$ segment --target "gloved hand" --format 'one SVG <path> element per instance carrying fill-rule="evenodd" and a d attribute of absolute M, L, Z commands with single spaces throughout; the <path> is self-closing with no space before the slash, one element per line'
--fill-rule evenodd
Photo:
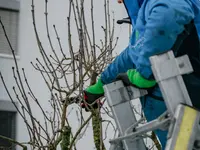
<path fill-rule="evenodd" d="M 97 100 L 104 95 L 103 84 L 101 80 L 102 79 L 98 79 L 97 83 L 88 87 L 84 92 L 84 100 L 86 101 L 81 101 L 81 106 L 83 109 L 84 107 L 86 111 L 90 111 L 86 108 L 88 107 L 90 110 L 91 108 L 94 109 L 98 108 L 98 105 L 102 105 L 103 104 L 99 101 Z"/>
<path fill-rule="evenodd" d="M 156 81 L 154 80 L 150 80 L 146 79 L 140 75 L 140 73 L 135 70 L 137 69 L 132 69 L 128 70 L 126 73 L 120 74 L 118 75 L 117 79 L 119 79 L 123 81 L 126 86 L 132 85 L 138 87 L 136 88 L 147 89 L 154 87 L 156 85 Z"/>

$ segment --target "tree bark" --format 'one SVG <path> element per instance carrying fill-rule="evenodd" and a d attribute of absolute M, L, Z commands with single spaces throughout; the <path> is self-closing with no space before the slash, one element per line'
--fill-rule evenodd
<path fill-rule="evenodd" d="M 62 150 L 69 150 L 70 142 L 71 128 L 67 126 L 66 125 L 63 129 L 62 134 L 61 149 Z"/>

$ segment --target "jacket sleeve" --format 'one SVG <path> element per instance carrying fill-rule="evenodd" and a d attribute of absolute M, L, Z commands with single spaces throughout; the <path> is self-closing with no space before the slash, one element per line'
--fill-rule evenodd
<path fill-rule="evenodd" d="M 133 62 L 132 63 L 132 59 L 134 59 L 134 55 L 132 55 L 133 57 L 131 57 L 130 58 L 131 54 L 130 56 L 130 50 L 128 46 L 127 48 L 120 53 L 121 54 L 117 56 L 113 62 L 109 65 L 107 67 L 101 75 L 101 79 L 104 84 L 107 84 L 113 82 L 116 78 L 119 73 L 124 73 L 129 69 L 135 68 L 135 66 Z"/>
<path fill-rule="evenodd" d="M 148 12 L 149 12 L 147 17 L 146 15 L 146 20 L 145 31 L 143 36 L 140 41 L 139 46 L 136 44 L 132 49 L 137 58 L 133 60 L 137 70 L 142 76 L 148 79 L 152 74 L 152 70 L 151 72 L 149 57 L 158 53 L 161 53 L 170 50 L 175 42 L 179 34 L 184 31 L 184 25 L 189 24 L 194 17 L 194 12 L 190 0 L 155 0 L 154 2 L 150 4 Z"/>

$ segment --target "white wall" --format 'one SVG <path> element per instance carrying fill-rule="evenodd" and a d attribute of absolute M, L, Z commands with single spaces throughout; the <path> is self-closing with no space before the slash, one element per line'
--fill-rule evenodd
<path fill-rule="evenodd" d="M 30 63 L 31 61 L 36 62 L 35 58 L 40 56 L 39 51 L 37 45 L 32 23 L 31 8 L 31 0 L 21 0 L 20 14 L 19 39 L 18 37 L 19 42 L 18 46 L 19 54 L 19 62 L 20 68 L 25 68 L 29 82 L 33 90 L 36 95 L 44 108 L 49 109 L 48 105 L 48 101 L 50 97 L 49 93 L 43 80 L 39 72 L 36 72 Z M 67 22 L 66 18 L 68 14 L 68 0 L 61 0 L 51 1 L 49 0 L 49 22 L 51 35 L 54 42 L 54 46 L 57 47 L 56 38 L 52 26 L 54 24 L 57 26 L 58 32 L 60 36 L 64 51 L 67 51 L 68 46 L 67 31 Z M 47 40 L 46 31 L 44 11 L 44 1 L 39 0 L 35 0 L 36 21 L 41 41 L 46 50 L 49 51 L 50 47 Z M 11 88 L 14 84 L 11 67 L 13 64 L 13 60 L 1 56 L 0 61 L 0 69 L 5 78 L 9 88 Z M 96 21 L 96 26 L 99 30 L 96 34 L 98 38 L 103 36 L 102 31 L 100 26 L 104 24 L 103 21 L 103 1 L 94 1 L 95 5 L 94 6 Z M 120 26 L 116 25 L 116 35 L 120 37 L 117 49 L 116 49 L 119 53 L 128 43 L 128 25 Z M 81 150 L 93 150 L 94 148 L 91 135 L 92 135 L 91 130 L 88 130 L 87 135 L 82 139 L 78 142 L 77 148 Z M 24 124 L 20 117 L 18 117 L 17 130 L 17 140 L 22 141 L 27 141 L 28 137 Z M 117 4 L 117 1 L 110 1 L 112 9 L 115 13 L 116 20 L 127 16 L 122 4 L 121 6 Z M 9 100 L 9 99 L 0 81 L 0 100 Z M 69 118 L 74 126 L 77 126 L 77 121 L 73 118 L 76 116 L 73 112 Z M 37 112 L 38 109 L 33 106 L 34 112 L 40 120 L 44 120 Z M 75 42 L 79 39 L 73 38 L 74 42 Z M 86 12 L 91 10 L 88 9 Z M 89 3 L 89 0 L 86 1 Z M 88 115 L 89 113 L 84 114 Z"/>

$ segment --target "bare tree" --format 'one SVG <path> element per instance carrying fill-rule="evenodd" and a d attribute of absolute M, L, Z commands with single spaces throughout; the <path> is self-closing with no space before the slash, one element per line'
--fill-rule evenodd
<path fill-rule="evenodd" d="M 68 106 L 74 103 L 79 104 L 80 100 L 84 100 L 82 95 L 84 87 L 94 84 L 98 76 L 109 62 L 111 62 L 113 58 L 113 51 L 117 45 L 118 37 L 115 37 L 115 24 L 114 16 L 109 9 L 109 0 L 104 0 L 104 14 L 105 18 L 104 23 L 101 27 L 105 38 L 100 40 L 100 45 L 96 44 L 98 39 L 96 37 L 96 29 L 94 15 L 94 7 L 93 0 L 90 1 L 90 16 L 91 22 L 86 22 L 84 0 L 69 0 L 68 16 L 66 17 L 68 32 L 68 50 L 64 50 L 56 26 L 57 25 L 49 26 L 48 17 L 48 0 L 45 0 L 46 35 L 51 49 L 51 54 L 47 53 L 38 33 L 37 26 L 37 19 L 35 16 L 35 7 L 34 0 L 32 0 L 31 10 L 35 35 L 39 51 L 42 59 L 36 58 L 36 62 L 31 62 L 32 66 L 38 71 L 39 71 L 49 90 L 51 97 L 49 102 L 52 110 L 51 113 L 45 111 L 36 95 L 32 89 L 24 68 L 20 69 L 15 55 L 15 51 L 11 44 L 2 21 L 0 20 L 1 25 L 11 50 L 14 60 L 15 66 L 12 67 L 13 77 L 15 80 L 15 86 L 13 86 L 13 92 L 15 93 L 15 97 L 13 97 L 10 90 L 7 86 L 2 74 L 0 74 L 2 80 L 9 97 L 20 115 L 23 119 L 29 135 L 29 140 L 23 143 L 18 142 L 13 139 L 1 136 L 0 137 L 5 139 L 27 150 L 28 145 L 32 149 L 44 149 L 55 150 L 60 143 L 63 150 L 67 150 L 76 149 L 76 142 L 85 131 L 90 120 L 92 119 L 95 145 L 97 150 L 104 150 L 103 138 L 102 123 L 107 121 L 101 119 L 100 108 L 96 110 L 91 110 L 91 115 L 86 119 L 84 119 L 81 107 L 77 113 L 78 117 L 79 115 L 81 125 L 74 135 L 71 130 L 71 127 L 69 123 L 67 114 Z M 75 22 L 77 34 L 79 39 L 79 50 L 74 49 L 72 35 L 75 34 L 71 32 L 72 21 Z M 44 122 L 40 122 L 34 114 L 30 103 L 34 102 L 39 107 L 44 119 Z M 53 45 L 52 39 L 50 34 L 50 30 L 54 30 L 59 48 L 57 50 Z M 20 107 L 16 105 L 15 100 L 19 101 Z M 89 29 L 87 24 L 91 24 L 91 28 Z M 68 51 L 70 55 L 66 55 Z M 108 125 L 111 124 L 108 120 Z"/>

